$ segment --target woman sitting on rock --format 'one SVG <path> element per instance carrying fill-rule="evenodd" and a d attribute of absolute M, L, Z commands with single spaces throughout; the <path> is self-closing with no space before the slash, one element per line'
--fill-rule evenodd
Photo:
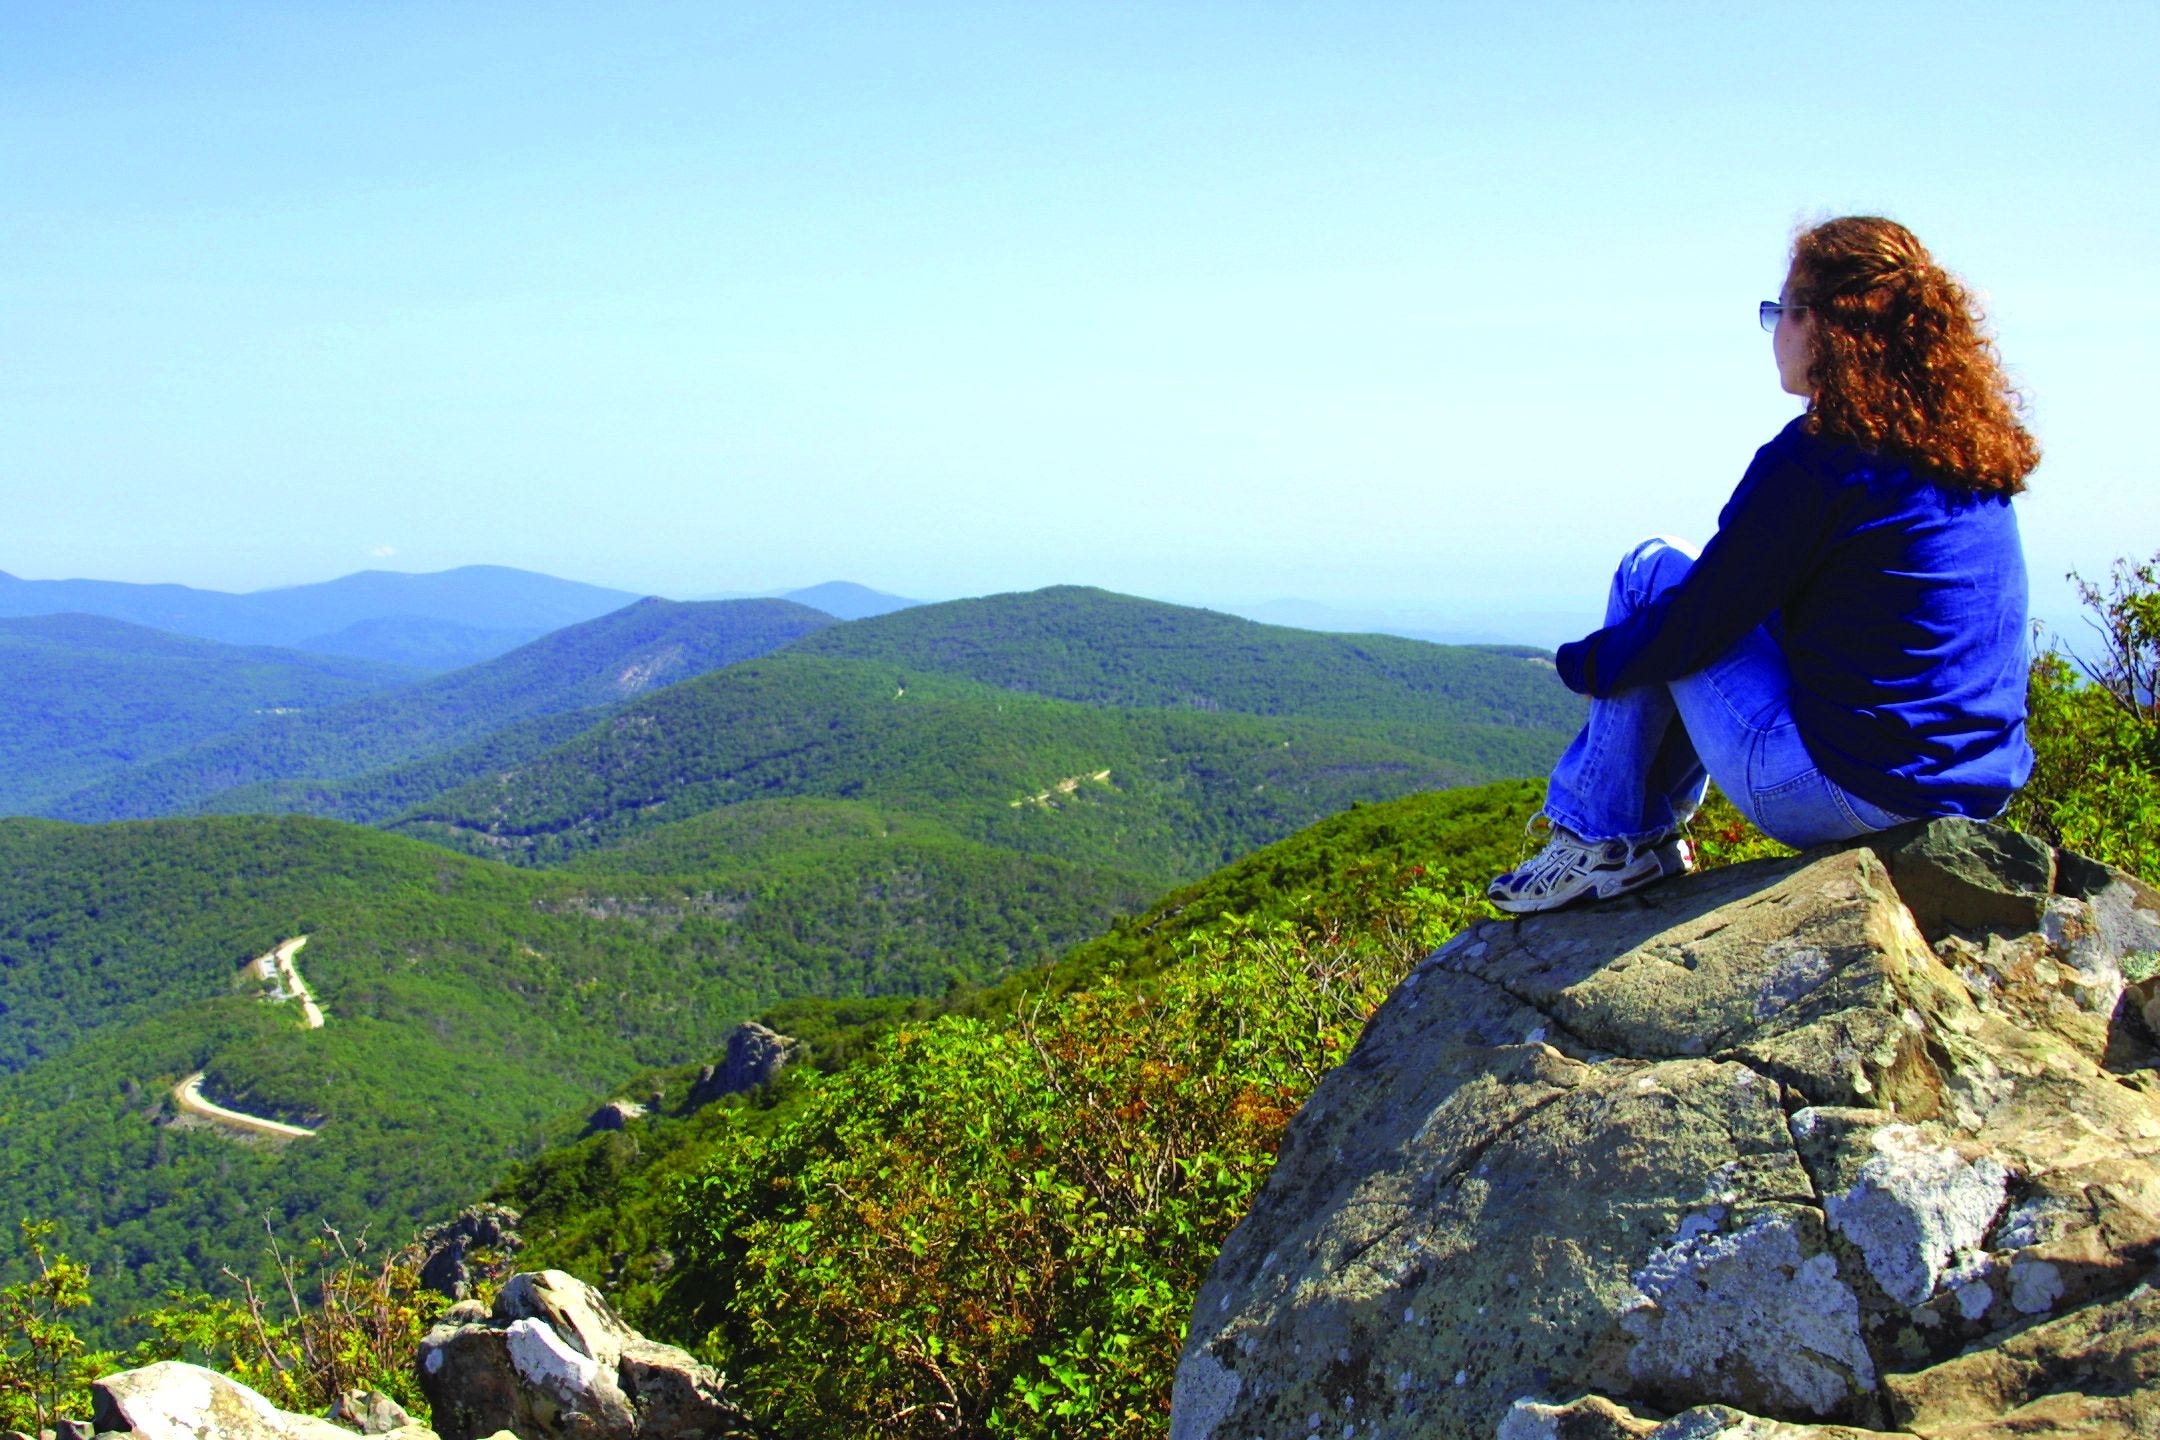
<path fill-rule="evenodd" d="M 1559 649 L 1556 668 L 1569 689 L 1592 696 L 1589 719 L 1554 769 L 1544 809 L 1553 829 L 1544 850 L 1488 888 L 1497 907 L 1521 914 L 1619 894 L 1692 868 L 1682 828 L 1702 802 L 1708 777 L 1764 832 L 1795 847 L 1842 840 L 1926 816 L 1997 816 L 2032 767 L 2024 729 L 2028 587 L 2011 499 L 2038 461 L 2038 446 L 2016 418 L 2014 396 L 1966 292 L 1902 225 L 1875 217 L 1844 217 L 1800 234 L 1779 300 L 1760 305 L 1783 389 L 1808 400 L 1807 410 L 1758 451 L 1700 553 L 1673 538 L 1648 539 L 1625 555 L 1612 582 L 1604 628 Z"/>

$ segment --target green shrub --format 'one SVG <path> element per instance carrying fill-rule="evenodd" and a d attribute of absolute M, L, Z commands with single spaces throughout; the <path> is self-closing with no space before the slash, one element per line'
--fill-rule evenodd
<path fill-rule="evenodd" d="M 1003 1028 L 957 1016 L 896 1034 L 876 1060 L 825 1079 L 803 1115 L 767 1141 L 743 1135 L 683 1189 L 677 1312 L 782 1435 L 1132 1437 L 1161 1434 L 1191 1298 L 1220 1245 L 1265 1177 L 1284 1126 L 1320 1078 L 1347 1054 L 1366 1018 L 1419 956 L 1486 908 L 1473 894 L 1412 870 L 1372 884 L 1335 912 L 1260 922 L 1224 917 L 1145 993 L 1112 984 L 1039 1002 Z"/>
<path fill-rule="evenodd" d="M 2160 555 L 2143 565 L 2117 562 L 2105 591 L 2078 578 L 2078 586 L 2101 639 L 2102 659 L 2084 671 L 2059 651 L 2041 651 L 2033 662 L 2028 687 L 2028 732 L 2036 756 L 2032 778 L 2012 803 L 2005 823 L 2160 884 L 2160 707 L 2155 706 L 2154 685 L 2160 678 Z"/>
<path fill-rule="evenodd" d="M 189 1358 L 235 1378 L 290 1412 L 322 1414 L 351 1390 L 375 1390 L 387 1395 L 425 1424 L 428 1412 L 414 1366 L 419 1342 L 442 1301 L 418 1282 L 419 1251 L 410 1246 L 370 1261 L 364 1239 L 351 1245 L 327 1226 L 309 1247 L 313 1283 L 303 1288 L 303 1268 L 270 1239 L 282 1295 L 266 1300 L 249 1280 L 226 1273 L 240 1287 L 241 1300 L 190 1293 L 173 1293 L 166 1307 L 139 1316 L 134 1323 L 153 1333 L 129 1358 L 134 1365 L 169 1358 Z"/>
<path fill-rule="evenodd" d="M 54 1222 L 24 1220 L 18 1226 L 31 1273 L 21 1280 L 0 1288 L 0 1427 L 36 1435 L 62 1417 L 87 1419 L 90 1413 L 87 1387 L 105 1357 L 91 1354 L 65 1316 L 90 1306 L 87 1267 L 48 1247 L 58 1231 Z"/>
<path fill-rule="evenodd" d="M 1688 826 L 1688 834 L 1694 845 L 1698 867 L 1706 870 L 1756 859 L 1785 857 L 1797 853 L 1793 848 L 1765 835 L 1721 792 L 1713 786 L 1707 794 L 1705 802 Z"/>

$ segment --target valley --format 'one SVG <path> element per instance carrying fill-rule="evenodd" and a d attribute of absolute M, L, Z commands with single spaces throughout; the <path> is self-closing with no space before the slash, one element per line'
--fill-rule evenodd
<path fill-rule="evenodd" d="M 238 722 L 183 749 L 126 763 L 35 816 L 0 821 L 0 1120 L 0 1205 L 59 1219 L 98 1279 L 101 1313 L 116 1317 L 171 1288 L 218 1289 L 222 1270 L 263 1277 L 262 1222 L 293 1245 L 318 1226 L 398 1233 L 482 1192 L 517 1161 L 576 1137 L 594 1102 L 647 1075 L 675 1095 L 740 1020 L 797 1006 L 938 1007 L 1040 971 L 1180 886 L 1350 808 L 1532 772 L 1555 755 L 1580 706 L 1521 653 L 1292 631 L 1070 586 L 838 621 L 787 601 L 638 602 L 464 669 Z M 206 1087 L 225 1117 L 203 1127 Z M 832 1033 L 828 1062 L 857 1045 Z"/>

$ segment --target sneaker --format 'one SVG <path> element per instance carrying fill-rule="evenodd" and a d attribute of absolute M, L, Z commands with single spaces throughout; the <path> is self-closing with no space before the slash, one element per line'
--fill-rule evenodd
<path fill-rule="evenodd" d="M 1623 840 L 1587 841 L 1562 825 L 1554 824 L 1546 847 L 1519 868 L 1495 878 L 1488 887 L 1488 899 L 1502 911 L 1519 914 L 1554 910 L 1584 899 L 1608 899 L 1694 869 L 1693 849 L 1685 837 L 1676 832 L 1653 839 L 1631 843 Z"/>

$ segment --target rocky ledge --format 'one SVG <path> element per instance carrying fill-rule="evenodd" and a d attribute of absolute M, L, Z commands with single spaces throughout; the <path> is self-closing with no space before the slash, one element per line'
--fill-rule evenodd
<path fill-rule="evenodd" d="M 1845 849 L 1697 875 L 1598 907 L 1474 927 L 1428 958 L 1373 1017 L 1351 1059 L 1324 1081 L 1289 1130 L 1271 1178 L 1201 1289 L 1176 1384 L 1172 1440 L 1299 1436 L 1575 1440 L 1849 1437 L 1887 1432 L 1928 1437 L 2160 1435 L 2160 1076 L 2146 1010 L 2160 962 L 2160 895 L 2127 876 L 1995 827 L 1941 820 Z"/>

